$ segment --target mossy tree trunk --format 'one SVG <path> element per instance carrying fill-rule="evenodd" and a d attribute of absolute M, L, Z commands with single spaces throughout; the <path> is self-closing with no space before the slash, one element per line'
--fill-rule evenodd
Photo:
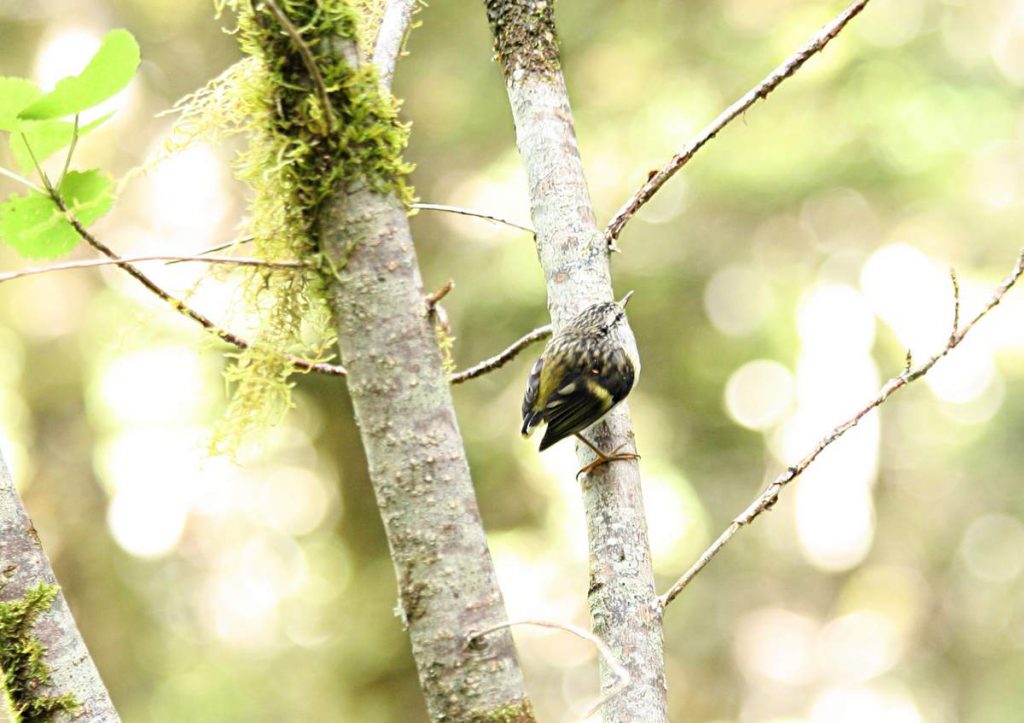
<path fill-rule="evenodd" d="M 510 634 L 501 630 L 470 646 L 471 634 L 504 622 L 507 617 L 482 524 L 435 326 L 428 312 L 405 204 L 402 153 L 405 137 L 389 95 L 383 95 L 376 72 L 359 56 L 352 6 L 296 0 L 257 11 L 254 36 L 276 77 L 275 127 L 294 141 L 295 156 L 309 160 L 298 182 L 310 185 L 311 236 L 317 239 L 350 395 L 369 465 L 369 472 L 398 580 L 399 613 L 409 633 L 428 712 L 436 721 L 525 723 L 534 720 Z"/>
<path fill-rule="evenodd" d="M 556 329 L 590 304 L 612 299 L 608 243 L 597 226 L 582 167 L 567 94 L 560 67 L 551 0 L 486 0 L 486 7 L 512 110 L 518 147 L 526 168 L 538 254 L 547 282 L 549 312 Z M 630 685 L 604 705 L 605 720 L 653 723 L 668 720 L 663 656 L 662 609 L 654 584 L 637 462 L 617 462 L 599 467 L 582 478 L 591 562 L 589 600 L 594 632 L 608 644 L 633 677 Z M 602 449 L 630 448 L 634 443 L 628 407 L 624 403 L 588 434 Z M 601 685 L 606 689 L 616 683 L 613 672 L 604 666 Z M 595 459 L 588 449 L 578 445 L 581 464 Z"/>
<path fill-rule="evenodd" d="M 120 720 L 76 625 L 39 538 L 18 494 L 4 461 L 0 457 L 0 659 L 8 701 L 20 718 L 28 720 L 76 720 L 112 723 Z M 0 699 L 0 715 L 2 719 L 4 703 Z M 41 658 L 32 660 L 40 652 Z"/>

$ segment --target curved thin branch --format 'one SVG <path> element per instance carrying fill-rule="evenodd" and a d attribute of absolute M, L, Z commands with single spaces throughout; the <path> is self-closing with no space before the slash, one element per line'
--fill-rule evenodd
<path fill-rule="evenodd" d="M 38 186 L 29 180 L 18 174 L 4 167 L 0 166 L 0 175 L 4 176 L 38 193 L 46 194 L 46 190 Z"/>
<path fill-rule="evenodd" d="M 516 341 L 500 353 L 481 362 L 469 368 L 452 374 L 449 378 L 451 384 L 459 384 L 498 369 L 508 363 L 527 347 L 537 342 L 548 338 L 552 333 L 552 325 L 548 324 L 533 330 Z"/>
<path fill-rule="evenodd" d="M 834 428 L 803 458 L 774 479 L 764 490 L 701 555 L 695 563 L 681 576 L 661 598 L 662 605 L 666 606 L 674 600 L 736 534 L 742 527 L 748 525 L 762 513 L 774 505 L 783 488 L 804 472 L 826 448 L 855 426 L 870 412 L 885 403 L 892 394 L 923 376 L 942 359 L 958 346 L 978 322 L 1002 301 L 1005 295 L 1024 273 L 1024 251 L 1022 251 L 1013 270 L 995 289 L 988 303 L 963 327 L 959 327 L 959 286 L 954 273 L 954 320 L 952 333 L 945 347 L 917 368 L 911 368 L 911 356 L 907 356 L 908 363 L 901 374 L 888 380 L 880 390 L 877 396 L 849 418 Z"/>
<path fill-rule="evenodd" d="M 160 261 L 176 263 L 191 262 L 284 269 L 311 268 L 311 264 L 300 261 L 285 261 L 271 262 L 254 258 L 242 258 L 202 256 L 148 255 L 150 256 L 124 257 L 117 259 L 95 259 L 71 261 L 40 267 L 33 267 L 12 272 L 0 273 L 0 283 L 22 278 L 51 272 L 108 266 L 129 263 L 138 263 Z"/>
<path fill-rule="evenodd" d="M 204 256 L 233 248 L 234 246 L 253 242 L 255 239 L 251 235 L 246 237 L 238 238 L 228 242 L 193 253 L 193 256 Z M 179 262 L 179 260 L 172 260 L 167 262 L 168 266 Z"/>
<path fill-rule="evenodd" d="M 412 16 L 419 0 L 387 0 L 375 45 L 372 62 L 378 68 L 379 83 L 383 91 L 390 92 L 397 61 L 402 52 L 403 43 L 411 23 Z"/>
<path fill-rule="evenodd" d="M 578 626 L 570 624 L 539 620 L 526 619 L 508 621 L 494 625 L 479 631 L 470 633 L 467 637 L 467 645 L 471 648 L 479 645 L 483 637 L 496 631 L 520 625 L 525 625 L 548 628 L 567 632 L 593 644 L 613 675 L 617 678 L 617 682 L 606 691 L 588 710 L 584 715 L 584 719 L 588 719 L 609 701 L 629 685 L 631 678 L 629 671 L 620 662 L 606 643 L 597 636 Z"/>
<path fill-rule="evenodd" d="M 501 217 L 461 207 L 441 204 L 423 203 L 414 203 L 410 207 L 420 210 L 429 210 L 452 213 L 467 216 L 479 218 L 502 224 L 527 232 L 531 234 L 535 234 L 535 232 L 531 227 L 520 224 Z"/>
<path fill-rule="evenodd" d="M 805 64 L 807 60 L 824 49 L 867 4 L 870 0 L 857 0 L 813 37 L 809 42 L 789 57 L 756 86 L 726 109 L 685 146 L 663 167 L 652 175 L 619 210 L 606 227 L 605 232 L 610 247 L 615 248 L 615 242 L 624 227 L 650 198 L 707 143 L 715 137 L 723 128 L 753 105 L 757 101 L 764 98 Z"/>
<path fill-rule="evenodd" d="M 50 190 L 50 196 L 79 236 L 87 243 L 129 274 L 150 291 L 180 313 L 196 322 L 223 341 L 243 350 L 251 346 L 250 342 L 237 335 L 218 326 L 210 319 L 181 300 L 171 295 L 133 264 L 122 258 L 87 230 L 70 211 L 59 194 L 54 190 Z M 313 371 L 333 376 L 347 376 L 344 367 L 323 362 L 315 362 L 292 355 L 285 355 L 296 370 L 307 372 Z"/>

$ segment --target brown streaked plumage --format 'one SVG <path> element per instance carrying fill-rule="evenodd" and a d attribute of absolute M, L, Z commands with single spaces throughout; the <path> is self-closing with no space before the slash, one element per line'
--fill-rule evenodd
<path fill-rule="evenodd" d="M 640 365 L 635 339 L 625 320 L 625 306 L 631 296 L 631 292 L 618 302 L 604 302 L 592 305 L 575 317 L 551 339 L 531 371 L 522 407 L 523 421 L 522 434 L 527 437 L 542 421 L 548 424 L 539 449 L 544 450 L 570 435 L 576 435 L 599 420 L 628 395 L 639 377 Z M 634 459 L 635 455 L 604 455 L 587 440 L 579 437 L 600 456 L 599 462 L 625 458 Z"/>

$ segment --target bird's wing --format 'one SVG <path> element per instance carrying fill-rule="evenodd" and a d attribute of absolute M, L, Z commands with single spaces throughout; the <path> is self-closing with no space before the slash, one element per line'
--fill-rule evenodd
<path fill-rule="evenodd" d="M 542 420 L 542 410 L 537 408 L 537 404 L 541 383 L 541 376 L 544 365 L 544 358 L 542 355 L 532 368 L 528 381 L 522 405 L 523 424 L 521 432 L 524 436 L 528 436 L 532 431 Z"/>
<path fill-rule="evenodd" d="M 547 423 L 545 435 L 540 445 L 540 450 L 544 450 L 564 438 L 586 428 L 598 420 L 614 406 L 615 402 L 611 394 L 593 379 L 579 373 L 552 394 L 542 414 Z"/>

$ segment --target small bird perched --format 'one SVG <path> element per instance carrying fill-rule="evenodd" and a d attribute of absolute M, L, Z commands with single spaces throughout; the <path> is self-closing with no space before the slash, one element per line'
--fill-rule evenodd
<path fill-rule="evenodd" d="M 531 371 L 522 406 L 523 422 L 521 433 L 527 437 L 542 421 L 548 424 L 539 448 L 541 452 L 569 435 L 575 435 L 597 455 L 598 459 L 580 470 L 577 476 L 609 461 L 639 459 L 635 453 L 604 453 L 579 433 L 603 417 L 629 394 L 639 377 L 640 363 L 635 339 L 625 319 L 625 307 L 634 292 L 630 291 L 619 302 L 601 302 L 588 307 L 570 321 L 549 342 Z"/>

